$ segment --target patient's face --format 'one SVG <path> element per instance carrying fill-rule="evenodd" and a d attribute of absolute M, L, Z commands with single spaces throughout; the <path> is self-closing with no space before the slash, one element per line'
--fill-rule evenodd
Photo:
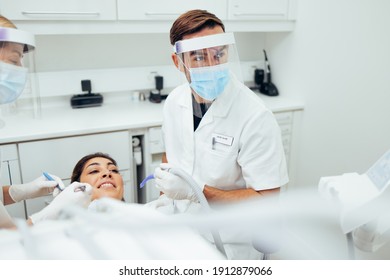
<path fill-rule="evenodd" d="M 122 199 L 124 190 L 123 187 L 123 179 L 117 167 L 113 162 L 108 159 L 100 157 L 96 157 L 91 159 L 87 161 L 84 167 L 80 177 L 80 182 L 90 184 L 93 188 L 92 196 L 92 200 L 104 197 L 109 197 L 117 199 Z"/>

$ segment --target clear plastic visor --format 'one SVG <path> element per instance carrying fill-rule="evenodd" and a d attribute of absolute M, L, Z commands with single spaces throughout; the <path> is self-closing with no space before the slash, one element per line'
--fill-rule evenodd
<path fill-rule="evenodd" d="M 220 33 L 220 34 L 198 37 L 180 41 L 175 44 L 174 49 L 178 58 L 180 71 L 183 73 L 192 90 L 192 92 L 203 99 L 196 98 L 198 102 L 209 102 L 218 98 L 225 90 L 233 77 L 242 82 L 240 63 L 237 52 L 234 37 L 232 33 Z"/>
<path fill-rule="evenodd" d="M 25 111 L 29 111 L 33 112 L 33 116 L 37 116 L 38 109 L 39 95 L 38 84 L 36 75 L 34 51 L 35 45 L 34 35 L 28 32 L 12 28 L 6 28 L 0 27 L 0 119 L 19 112 Z M 0 126 L 1 129 L 1 121 Z"/>
<path fill-rule="evenodd" d="M 241 79 L 241 75 L 240 64 L 236 47 L 233 33 L 221 33 L 218 34 L 194 38 L 189 39 L 176 42 L 174 49 L 175 52 L 179 58 L 179 62 L 186 69 L 180 69 L 189 71 L 190 69 L 204 67 L 209 67 L 223 64 L 227 68 L 237 76 L 237 78 Z"/>

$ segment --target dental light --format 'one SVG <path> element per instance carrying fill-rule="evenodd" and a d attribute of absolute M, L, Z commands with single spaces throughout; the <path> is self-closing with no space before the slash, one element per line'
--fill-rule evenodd
<path fill-rule="evenodd" d="M 335 202 L 335 204 L 339 209 L 341 230 L 347 235 L 352 233 L 353 241 L 356 247 L 364 251 L 371 252 L 375 251 L 381 247 L 390 240 L 390 205 L 390 149 L 373 165 L 364 174 L 352 173 L 348 173 L 338 176 L 322 177 L 319 182 L 319 191 L 322 196 Z"/>

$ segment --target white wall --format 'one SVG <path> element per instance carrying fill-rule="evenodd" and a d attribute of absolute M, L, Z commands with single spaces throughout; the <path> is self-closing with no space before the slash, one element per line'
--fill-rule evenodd
<path fill-rule="evenodd" d="M 266 43 L 273 72 L 273 80 L 278 87 L 281 95 L 302 97 L 305 103 L 300 134 L 299 155 L 297 165 L 298 175 L 296 179 L 296 186 L 317 186 L 320 176 L 336 175 L 346 172 L 365 172 L 390 146 L 390 0 L 343 0 L 299 0 L 296 27 L 292 33 L 285 34 L 275 33 L 267 34 Z"/>
<path fill-rule="evenodd" d="M 162 65 L 169 65 L 174 67 L 170 56 L 172 49 L 170 44 L 168 30 L 167 33 L 145 34 L 108 34 L 98 35 L 94 34 L 84 35 L 40 35 L 36 37 L 37 44 L 35 56 L 36 62 L 36 68 L 38 72 L 95 69 L 103 69 L 129 67 L 136 67 Z M 263 59 L 262 49 L 264 48 L 265 33 L 236 33 L 235 35 L 241 61 L 251 61 Z"/>
<path fill-rule="evenodd" d="M 303 97 L 305 104 L 300 134 L 299 156 L 296 166 L 298 173 L 295 180 L 297 186 L 316 185 L 321 176 L 332 175 L 353 171 L 363 172 L 390 147 L 390 111 L 388 107 L 390 99 L 390 85 L 388 81 L 390 61 L 390 18 L 388 14 L 390 7 L 390 0 L 346 0 L 342 1 L 298 0 L 298 11 L 295 31 L 288 33 L 236 33 L 238 49 L 242 60 L 254 60 L 263 59 L 262 49 L 266 46 L 273 72 L 273 78 L 282 96 Z M 158 65 L 171 65 L 168 33 L 162 34 L 66 35 L 38 36 L 36 58 L 38 71 L 54 71 Z"/>

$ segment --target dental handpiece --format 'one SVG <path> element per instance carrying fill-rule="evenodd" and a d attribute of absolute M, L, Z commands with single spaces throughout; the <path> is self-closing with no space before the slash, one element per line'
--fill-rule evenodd
<path fill-rule="evenodd" d="M 46 172 L 43 172 L 43 174 L 47 180 L 48 179 L 50 181 L 55 181 L 55 179 Z M 59 189 L 60 191 L 64 191 L 62 190 L 58 183 L 55 187 Z"/>

